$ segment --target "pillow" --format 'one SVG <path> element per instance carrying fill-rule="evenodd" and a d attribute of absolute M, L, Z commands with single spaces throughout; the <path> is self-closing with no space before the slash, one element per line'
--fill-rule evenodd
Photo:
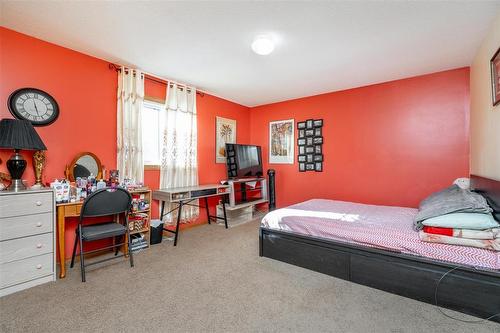
<path fill-rule="evenodd" d="M 415 218 L 414 225 L 417 230 L 421 230 L 422 226 L 421 222 L 427 219 L 453 213 L 481 213 L 486 214 L 491 213 L 492 209 L 488 205 L 486 199 L 479 194 L 463 189 L 456 185 L 452 185 L 452 186 L 438 192 L 433 193 L 420 203 L 419 210 Z"/>
<path fill-rule="evenodd" d="M 500 226 L 499 223 L 494 220 L 492 214 L 472 213 L 451 213 L 427 219 L 421 222 L 423 225 L 427 226 L 449 228 L 480 230 L 493 228 L 497 228 Z"/>

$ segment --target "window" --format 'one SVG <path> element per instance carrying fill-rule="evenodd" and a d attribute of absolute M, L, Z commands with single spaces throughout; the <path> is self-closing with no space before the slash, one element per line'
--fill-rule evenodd
<path fill-rule="evenodd" d="M 144 100 L 142 114 L 142 140 L 144 165 L 155 165 L 157 166 L 161 164 L 161 141 L 162 136 L 161 131 L 161 123 L 162 117 L 160 117 L 160 113 L 163 107 L 163 104 L 147 100 Z"/>

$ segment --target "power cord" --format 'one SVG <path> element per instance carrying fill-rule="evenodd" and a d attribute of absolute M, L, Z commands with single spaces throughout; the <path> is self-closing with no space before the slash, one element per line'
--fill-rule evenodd
<path fill-rule="evenodd" d="M 477 320 L 465 320 L 457 318 L 456 318 L 445 313 L 438 303 L 438 290 L 439 286 L 443 280 L 446 276 L 459 268 L 462 268 L 466 266 L 456 266 L 443 274 L 436 284 L 435 293 L 435 304 L 442 315 L 451 319 L 466 323 L 477 324 L 487 321 L 495 317 L 500 316 L 500 313 L 495 314 L 486 318 Z"/>

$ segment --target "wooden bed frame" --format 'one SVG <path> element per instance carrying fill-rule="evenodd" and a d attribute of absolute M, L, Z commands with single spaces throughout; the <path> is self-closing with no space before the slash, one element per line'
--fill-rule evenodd
<path fill-rule="evenodd" d="M 500 312 L 500 271 L 478 269 L 467 267 L 455 268 L 459 265 L 426 258 L 349 244 L 341 242 L 268 229 L 260 227 L 259 241 L 260 256 L 267 257 L 364 285 L 396 294 L 428 303 L 435 304 L 436 285 L 443 275 L 453 269 L 442 281 L 439 287 L 437 298 L 440 306 L 483 318 L 489 317 Z M 500 213 L 500 181 L 475 176 L 471 176 L 471 187 L 486 198 L 497 214 Z M 490 320 L 500 322 L 500 314 Z"/>

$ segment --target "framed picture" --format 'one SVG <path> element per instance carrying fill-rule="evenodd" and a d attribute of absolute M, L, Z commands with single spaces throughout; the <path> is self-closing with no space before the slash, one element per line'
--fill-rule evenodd
<path fill-rule="evenodd" d="M 323 119 L 315 119 L 313 122 L 313 126 L 317 128 L 318 127 L 322 127 L 323 125 Z"/>
<path fill-rule="evenodd" d="M 307 163 L 312 163 L 314 160 L 314 156 L 313 154 L 310 154 L 306 155 L 307 159 Z"/>
<path fill-rule="evenodd" d="M 496 106 L 500 101 L 500 47 L 496 52 L 492 58 L 490 62 L 491 70 L 492 90 L 492 94 L 493 106 Z"/>
<path fill-rule="evenodd" d="M 319 144 L 323 144 L 323 137 L 314 137 L 313 140 L 313 144 L 317 145 Z"/>
<path fill-rule="evenodd" d="M 322 136 L 322 128 L 320 127 L 316 128 L 314 130 L 314 136 Z"/>
<path fill-rule="evenodd" d="M 305 172 L 306 170 L 306 164 L 304 163 L 299 163 L 299 172 Z"/>
<path fill-rule="evenodd" d="M 315 169 L 315 163 L 306 163 L 306 171 L 314 171 Z"/>
<path fill-rule="evenodd" d="M 300 129 L 305 129 L 306 127 L 306 122 L 298 122 L 297 124 L 297 128 Z"/>
<path fill-rule="evenodd" d="M 306 145 L 306 139 L 304 138 L 299 138 L 297 141 L 297 145 L 302 146 Z"/>
<path fill-rule="evenodd" d="M 216 117 L 216 163 L 226 163 L 226 143 L 236 143 L 236 120 L 223 118 L 224 117 Z"/>
<path fill-rule="evenodd" d="M 314 153 L 317 154 L 322 154 L 322 145 L 315 145 L 314 148 Z"/>
<path fill-rule="evenodd" d="M 294 164 L 294 148 L 295 144 L 294 137 L 294 119 L 289 119 L 287 120 L 274 121 L 269 123 L 269 163 L 282 164 Z"/>
<path fill-rule="evenodd" d="M 314 164 L 314 170 L 317 172 L 322 172 L 323 170 L 322 165 L 324 164 L 321 162 L 317 162 L 315 163 Z"/>
<path fill-rule="evenodd" d="M 300 129 L 299 131 L 298 129 L 298 137 L 300 138 L 304 138 L 305 136 L 305 131 L 304 129 Z"/>
<path fill-rule="evenodd" d="M 298 162 L 306 162 L 307 158 L 307 155 L 298 155 Z"/>
<path fill-rule="evenodd" d="M 305 136 L 308 137 L 316 135 L 314 134 L 314 129 L 308 129 L 306 130 L 305 131 Z"/>
<path fill-rule="evenodd" d="M 307 120 L 306 121 L 306 128 L 308 129 L 312 129 L 313 127 L 313 119 L 309 119 Z"/>
<path fill-rule="evenodd" d="M 323 160 L 323 155 L 321 154 L 315 154 L 314 157 L 314 162 L 322 162 Z"/>
<path fill-rule="evenodd" d="M 313 145 L 313 137 L 307 137 L 306 140 L 306 145 Z"/>
<path fill-rule="evenodd" d="M 299 155 L 304 155 L 306 151 L 305 147 L 306 148 L 304 145 L 299 145 L 298 148 L 299 151 L 298 152 Z"/>
<path fill-rule="evenodd" d="M 305 146 L 305 153 L 307 154 L 311 154 L 315 152 L 314 147 L 315 146 Z"/>

